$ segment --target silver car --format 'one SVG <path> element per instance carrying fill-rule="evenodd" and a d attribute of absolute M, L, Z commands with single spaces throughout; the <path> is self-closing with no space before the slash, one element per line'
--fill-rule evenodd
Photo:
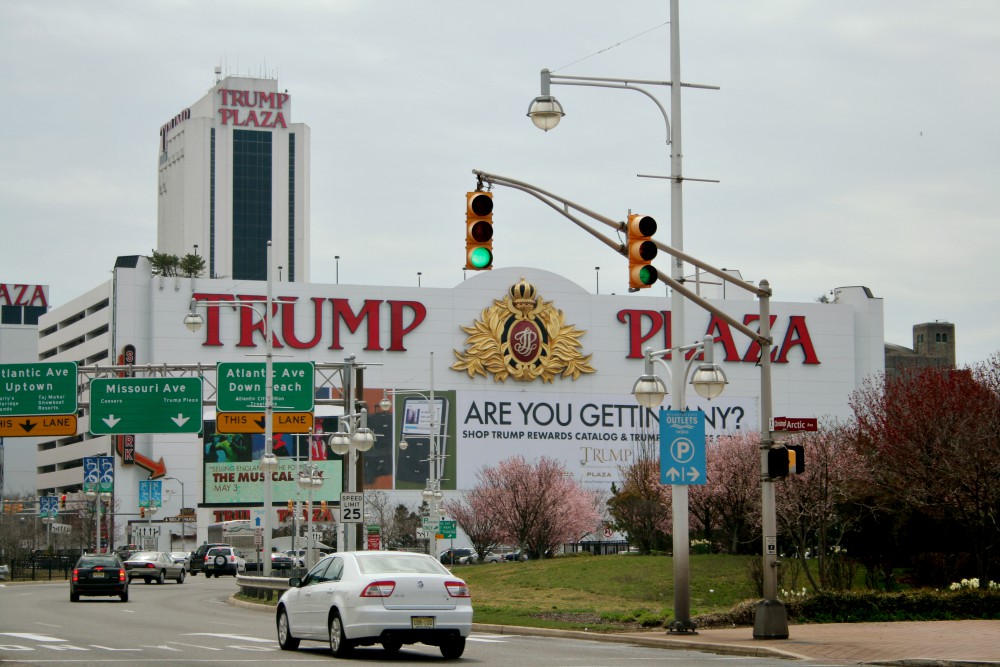
<path fill-rule="evenodd" d="M 364 551 L 331 554 L 321 560 L 301 579 L 296 577 L 289 580 L 290 587 L 279 599 L 276 612 L 277 634 L 280 647 L 285 650 L 297 650 L 300 640 L 327 641 L 335 657 L 347 657 L 355 646 L 380 644 L 390 654 L 397 653 L 404 644 L 421 643 L 438 646 L 444 658 L 453 659 L 461 656 L 471 629 L 473 611 L 469 589 L 466 583 L 452 574 L 437 560 L 427 555 L 403 552 Z"/>
<path fill-rule="evenodd" d="M 129 580 L 141 578 L 148 584 L 155 580 L 158 584 L 163 584 L 167 579 L 171 579 L 180 584 L 184 581 L 186 572 L 184 566 L 175 562 L 169 553 L 154 551 L 142 551 L 133 554 L 124 563 Z"/>

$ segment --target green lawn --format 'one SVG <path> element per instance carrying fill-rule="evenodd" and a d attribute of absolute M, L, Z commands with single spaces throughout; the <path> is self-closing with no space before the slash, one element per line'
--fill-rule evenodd
<path fill-rule="evenodd" d="M 673 561 L 670 557 L 626 555 L 593 556 L 584 555 L 545 560 L 455 567 L 453 571 L 467 581 L 472 592 L 476 623 L 481 623 L 591 630 L 620 630 L 623 624 L 656 626 L 673 619 Z M 691 615 L 725 612 L 741 601 L 756 598 L 746 568 L 748 556 L 692 555 L 690 559 Z"/>

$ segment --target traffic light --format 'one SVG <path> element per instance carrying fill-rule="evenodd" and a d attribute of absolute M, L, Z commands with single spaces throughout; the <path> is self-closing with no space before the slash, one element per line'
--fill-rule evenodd
<path fill-rule="evenodd" d="M 59 507 L 60 510 L 65 510 L 66 508 L 67 497 L 65 493 L 60 496 Z"/>
<path fill-rule="evenodd" d="M 140 507 L 140 518 L 145 518 L 146 510 L 146 508 L 144 507 Z"/>
<path fill-rule="evenodd" d="M 294 501 L 290 498 L 287 502 L 287 509 L 289 513 L 294 513 Z"/>
<path fill-rule="evenodd" d="M 657 228 L 656 222 L 652 217 L 639 214 L 630 214 L 628 218 L 627 230 L 628 242 L 629 276 L 629 289 L 634 290 L 648 288 L 658 280 L 658 272 L 650 263 L 656 257 L 658 250 L 655 244 L 651 239 Z"/>
<path fill-rule="evenodd" d="M 804 470 L 804 447 L 800 445 L 790 445 L 770 448 L 767 453 L 767 479 L 780 479 L 792 474 L 801 474 Z"/>
<path fill-rule="evenodd" d="M 323 514 L 325 515 L 328 510 L 328 508 L 327 501 L 323 500 L 322 502 L 321 500 L 321 509 Z"/>
<path fill-rule="evenodd" d="M 493 194 L 488 192 L 476 191 L 467 193 L 467 206 L 466 217 L 467 225 L 466 248 L 466 269 L 475 270 L 487 270 L 492 268 L 493 258 L 492 242 L 493 234 L 493 223 L 492 219 L 493 203 Z"/>

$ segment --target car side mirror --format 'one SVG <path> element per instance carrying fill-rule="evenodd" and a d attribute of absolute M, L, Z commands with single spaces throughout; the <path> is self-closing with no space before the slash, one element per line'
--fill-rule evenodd
<path fill-rule="evenodd" d="M 296 588 L 301 587 L 302 583 L 302 579 L 298 577 L 293 577 L 288 580 L 289 588 Z"/>

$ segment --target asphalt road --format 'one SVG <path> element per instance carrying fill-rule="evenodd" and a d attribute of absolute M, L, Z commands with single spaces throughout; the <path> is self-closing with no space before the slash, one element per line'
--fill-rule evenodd
<path fill-rule="evenodd" d="M 357 649 L 351 660 L 334 660 L 325 644 L 304 642 L 299 652 L 281 652 L 276 643 L 272 613 L 227 604 L 227 598 L 237 590 L 232 578 L 188 577 L 182 585 L 171 582 L 161 585 L 132 582 L 128 604 L 113 598 L 83 598 L 80 603 L 70 603 L 67 583 L 0 585 L 0 662 L 4 665 L 103 665 L 114 664 L 171 666 L 267 663 L 273 665 L 313 663 L 402 665 L 445 662 L 437 648 L 420 645 L 406 647 L 392 660 L 378 647 Z M 747 658 L 560 638 L 472 633 L 461 663 L 490 666 L 531 665 L 597 665 L 608 667 L 619 665 L 751 665 L 765 667 L 789 664 L 784 660 Z"/>

